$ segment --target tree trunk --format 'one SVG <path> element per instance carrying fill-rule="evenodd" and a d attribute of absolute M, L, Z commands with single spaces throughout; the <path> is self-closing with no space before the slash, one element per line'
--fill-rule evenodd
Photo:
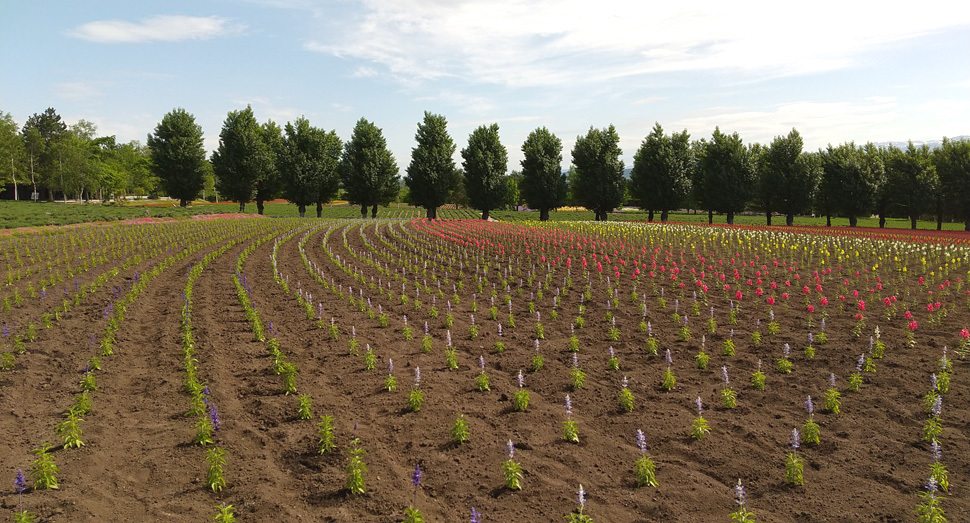
<path fill-rule="evenodd" d="M 910 217 L 911 223 L 911 229 L 915 230 L 916 228 L 917 230 L 917 216 L 913 215 Z"/>
<path fill-rule="evenodd" d="M 540 221 L 548 221 L 549 219 L 549 209 L 545 208 L 541 208 L 540 211 Z M 968 219 L 966 223 L 967 223 L 968 230 L 970 230 L 970 219 Z"/>
<path fill-rule="evenodd" d="M 316 208 L 317 214 L 317 218 L 322 218 L 323 204 L 322 202 L 317 202 Z"/>
<path fill-rule="evenodd" d="M 649 209 L 651 210 L 648 210 L 648 221 L 651 222 L 654 220 L 654 213 L 653 209 Z"/>
<path fill-rule="evenodd" d="M 601 211 L 601 221 L 608 221 L 608 211 L 604 211 Z"/>
<path fill-rule="evenodd" d="M 12 179 L 14 186 L 14 201 L 19 201 L 18 191 L 18 187 L 16 177 L 16 170 L 14 164 L 14 160 L 11 155 L 11 169 Z"/>
<path fill-rule="evenodd" d="M 376 204 L 372 205 L 371 216 L 373 219 L 376 219 L 378 211 L 378 205 Z"/>
<path fill-rule="evenodd" d="M 306 206 L 301 204 L 298 207 L 299 216 L 300 218 L 304 218 L 306 213 Z"/>
<path fill-rule="evenodd" d="M 943 219 L 942 212 L 938 212 L 937 215 L 937 225 L 936 230 L 938 231 L 942 230 L 942 225 Z"/>
<path fill-rule="evenodd" d="M 487 221 L 489 218 L 489 209 L 483 209 L 482 215 L 482 219 Z"/>
<path fill-rule="evenodd" d="M 772 224 L 772 214 L 770 211 L 766 211 L 766 224 L 767 226 L 771 226 Z"/>
<path fill-rule="evenodd" d="M 848 218 L 849 218 L 849 226 L 852 227 L 856 227 L 857 225 L 857 219 L 856 215 L 852 214 L 850 214 Z"/>
<path fill-rule="evenodd" d="M 669 211 L 665 209 L 661 211 L 661 222 L 667 223 L 669 216 Z M 651 220 L 652 222 L 652 217 Z"/>
<path fill-rule="evenodd" d="M 245 202 L 240 201 L 239 204 L 239 213 L 243 213 L 245 210 Z"/>
<path fill-rule="evenodd" d="M 264 214 L 264 201 L 260 198 L 256 199 L 257 212 L 260 216 Z"/>
<path fill-rule="evenodd" d="M 366 204 L 362 204 L 360 210 L 361 215 L 362 219 L 366 219 L 367 215 L 367 206 Z"/>
<path fill-rule="evenodd" d="M 734 224 L 734 211 L 728 211 L 726 214 L 726 222 L 729 226 Z"/>
<path fill-rule="evenodd" d="M 826 216 L 826 225 L 827 227 L 831 227 L 831 216 L 832 215 L 828 214 Z"/>
<path fill-rule="evenodd" d="M 708 222 L 709 224 L 713 224 L 713 210 L 709 210 L 708 213 Z"/>
<path fill-rule="evenodd" d="M 886 218 L 885 213 L 881 213 L 877 216 L 879 216 L 879 228 L 885 228 Z"/>
<path fill-rule="evenodd" d="M 786 225 L 789 226 L 793 226 L 794 220 L 794 213 L 790 213 L 786 215 Z"/>
<path fill-rule="evenodd" d="M 180 200 L 180 206 L 184 208 L 187 207 L 187 198 L 182 197 Z"/>

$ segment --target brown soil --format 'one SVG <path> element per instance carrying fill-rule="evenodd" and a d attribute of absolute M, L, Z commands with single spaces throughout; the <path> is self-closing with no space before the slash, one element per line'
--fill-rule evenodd
<path fill-rule="evenodd" d="M 554 283 L 537 304 L 542 313 L 544 369 L 530 373 L 535 320 L 527 309 L 531 288 L 517 295 L 518 276 L 511 283 L 516 326 L 499 339 L 486 296 L 478 296 L 479 338 L 468 340 L 475 260 L 464 260 L 465 286 L 454 309 L 453 342 L 458 348 L 459 370 L 445 368 L 444 317 L 452 283 L 442 284 L 441 317 L 430 320 L 431 296 L 421 291 L 422 310 L 400 304 L 401 281 L 391 280 L 392 296 L 367 288 L 363 293 L 388 314 L 387 329 L 311 278 L 299 254 L 300 232 L 278 247 L 278 270 L 289 281 L 290 295 L 273 279 L 273 240 L 260 244 L 241 267 L 262 322 L 277 329 L 281 350 L 299 367 L 298 390 L 312 397 L 314 416 L 333 415 L 339 452 L 317 454 L 317 420 L 297 420 L 297 397 L 283 394 L 265 343 L 254 340 L 231 280 L 240 251 L 268 233 L 318 225 L 321 221 L 252 220 L 252 236 L 213 260 L 194 284 L 193 321 L 199 372 L 222 418 L 215 444 L 227 451 L 226 490 L 216 494 L 205 487 L 205 449 L 193 443 L 195 418 L 185 417 L 190 397 L 182 391 L 180 313 L 188 268 L 224 240 L 182 259 L 149 284 L 125 315 L 114 355 L 104 357 L 92 411 L 81 425 L 85 447 L 53 450 L 60 472 L 60 490 L 26 491 L 21 506 L 12 486 L 17 469 L 30 470 L 31 450 L 45 441 L 60 443 L 53 429 L 73 400 L 86 360 L 98 352 L 90 340 L 105 333 L 104 309 L 113 299 L 113 289 L 148 269 L 147 261 L 131 268 L 44 330 L 0 379 L 0 471 L 8 483 L 0 500 L 3 510 L 29 509 L 45 521 L 210 521 L 221 503 L 234 505 L 238 521 L 401 521 L 412 502 L 428 521 L 467 521 L 472 506 L 484 515 L 483 521 L 554 522 L 574 510 L 579 483 L 587 492 L 586 513 L 598 522 L 730 522 L 734 486 L 740 477 L 747 492 L 747 506 L 761 522 L 912 522 L 932 459 L 920 432 L 927 417 L 921 402 L 945 345 L 954 346 L 959 330 L 969 323 L 965 295 L 952 295 L 957 310 L 935 328 L 920 327 L 916 349 L 905 348 L 904 320 L 872 320 L 862 339 L 852 337 L 853 312 L 837 313 L 833 304 L 827 326 L 828 341 L 812 359 L 805 358 L 806 316 L 794 296 L 791 310 L 776 305 L 781 332 L 755 347 L 749 342 L 755 321 L 767 311 L 763 301 L 746 301 L 735 330 L 736 356 L 719 355 L 728 331 L 726 302 L 717 291 L 709 295 L 720 327 L 705 341 L 711 364 L 703 371 L 694 367 L 707 310 L 690 320 L 694 339 L 681 343 L 672 316 L 676 287 L 666 285 L 668 308 L 660 311 L 656 294 L 647 293 L 647 316 L 661 345 L 661 355 L 646 355 L 639 306 L 630 302 L 630 283 L 624 279 L 615 312 L 620 342 L 606 340 L 606 285 L 593 273 L 578 358 L 587 378 L 581 390 L 570 387 L 569 325 L 578 313 L 583 280 L 574 264 L 572 292 L 560 301 L 558 321 L 551 318 Z M 435 290 L 429 256 L 409 251 L 409 245 L 439 245 L 413 225 L 365 229 L 369 252 L 355 222 L 346 232 L 341 221 L 322 246 L 326 226 L 311 230 L 306 257 L 346 293 L 361 284 L 330 261 L 326 248 L 369 283 L 391 279 L 364 261 L 372 257 L 398 275 L 406 251 L 409 298 L 414 301 L 413 268 L 429 260 L 427 282 Z M 970 385 L 968 364 L 951 353 L 954 368 L 949 392 L 944 395 L 942 448 L 952 487 L 942 506 L 951 522 L 970 518 Z M 803 448 L 805 486 L 784 485 L 784 462 L 790 430 L 805 423 L 804 400 L 815 397 L 822 444 Z M 858 393 L 847 391 L 848 377 L 878 323 L 888 349 Z M 352 496 L 344 487 L 350 439 L 359 436 L 368 470 L 366 495 Z M 645 431 L 660 488 L 635 487 L 636 429 Z M 296 298 L 298 288 L 311 294 L 341 331 L 337 342 L 308 318 Z M 525 475 L 521 492 L 504 488 L 501 467 L 510 438 Z M 837 374 L 843 400 L 842 414 L 823 413 L 821 399 L 831 372 Z M 703 399 L 712 433 L 699 442 L 688 437 L 697 396 Z M 365 371 L 361 358 L 347 354 L 352 325 L 362 348 L 368 343 L 379 357 L 376 371 Z M 570 394 L 581 443 L 569 444 L 562 439 L 563 399 Z M 50 308 L 37 299 L 4 315 L 3 321 L 22 325 Z M 730 410 L 719 407 L 722 364 L 729 367 L 739 406 Z M 418 413 L 405 409 L 416 366 L 420 367 L 425 401 Z M 527 412 L 513 412 L 511 402 L 520 368 L 532 400 Z M 615 400 L 625 375 L 637 399 L 634 412 L 621 413 Z M 464 446 L 451 443 L 450 428 L 460 413 L 468 420 L 471 438 Z M 785 376 L 774 369 L 783 343 L 791 343 L 794 372 Z M 678 384 L 670 393 L 659 388 L 669 347 Z M 764 361 L 767 391 L 755 391 L 748 382 L 758 360 Z M 479 355 L 484 355 L 491 391 L 476 391 Z M 388 358 L 393 358 L 398 390 L 383 390 Z M 217 227 L 220 222 L 140 225 L 141 228 Z M 898 294 L 926 292 L 909 279 L 892 287 Z M 435 343 L 430 354 L 420 351 L 425 320 Z M 610 345 L 619 357 L 620 371 L 606 369 Z M 416 495 L 410 477 L 419 462 L 424 475 Z M 404 341 L 402 316 L 407 314 L 416 339 Z M 496 301 L 502 323 L 509 316 L 500 289 Z M 834 289 L 845 274 L 833 273 L 825 283 Z M 499 355 L 491 347 L 500 339 L 508 349 Z M 688 286 L 679 313 L 692 302 Z M 812 266 L 796 270 L 808 282 Z M 928 314 L 913 309 L 923 326 Z"/>

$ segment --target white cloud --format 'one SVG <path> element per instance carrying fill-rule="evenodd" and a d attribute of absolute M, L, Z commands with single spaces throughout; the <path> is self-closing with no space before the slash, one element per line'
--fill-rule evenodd
<path fill-rule="evenodd" d="M 351 106 L 335 102 L 331 104 L 331 107 L 335 110 L 342 112 L 348 112 L 352 110 L 354 108 Z"/>
<path fill-rule="evenodd" d="M 200 40 L 240 33 L 245 29 L 244 25 L 232 23 L 229 19 L 214 16 L 204 17 L 173 15 L 158 15 L 136 23 L 122 20 L 100 20 L 86 23 L 69 32 L 70 36 L 98 43 L 131 43 L 157 41 L 174 42 L 188 40 Z"/>
<path fill-rule="evenodd" d="M 76 102 L 83 102 L 92 101 L 100 97 L 102 93 L 101 89 L 98 85 L 88 82 L 76 81 L 74 82 L 64 82 L 53 85 L 54 94 L 59 98 Z"/>
<path fill-rule="evenodd" d="M 868 4 L 829 0 L 810 5 L 762 0 L 743 4 L 711 0 L 702 0 L 689 4 L 644 2 L 637 0 L 591 3 L 587 0 L 500 0 L 495 2 L 423 0 L 360 0 L 357 16 L 334 18 L 305 49 L 382 65 L 401 78 L 420 80 L 456 77 L 471 81 L 517 86 L 542 86 L 612 80 L 659 72 L 713 70 L 740 72 L 757 77 L 799 74 L 843 68 L 855 63 L 862 54 L 882 49 L 885 44 L 970 24 L 970 11 L 957 2 L 943 2 L 953 8 L 913 9 L 910 4 L 892 0 L 873 10 Z"/>
<path fill-rule="evenodd" d="M 351 76 L 355 78 L 364 78 L 377 76 L 377 71 L 371 67 L 365 66 L 360 66 L 354 70 Z"/>
<path fill-rule="evenodd" d="M 673 130 L 687 129 L 693 138 L 708 138 L 716 126 L 726 133 L 738 132 L 745 142 L 769 143 L 775 136 L 786 134 L 795 127 L 803 137 L 807 151 L 846 141 L 879 141 L 879 137 L 873 135 L 873 130 L 878 129 L 891 133 L 897 131 L 896 122 L 902 111 L 893 97 L 873 97 L 879 100 L 866 103 L 797 101 L 774 106 L 772 110 L 749 110 L 734 108 L 713 108 L 702 111 L 699 115 L 671 122 L 664 127 Z"/>

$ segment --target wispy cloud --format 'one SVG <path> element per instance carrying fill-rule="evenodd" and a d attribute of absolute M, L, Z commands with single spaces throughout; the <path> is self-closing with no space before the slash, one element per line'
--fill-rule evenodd
<path fill-rule="evenodd" d="M 703 111 L 699 115 L 674 121 L 665 126 L 672 130 L 688 129 L 693 138 L 709 137 L 716 125 L 724 132 L 738 132 L 746 142 L 768 143 L 776 136 L 786 134 L 793 128 L 797 128 L 809 150 L 846 141 L 878 138 L 871 135 L 872 129 L 889 127 L 900 117 L 900 108 L 893 97 L 873 97 L 868 103 L 799 101 L 777 105 L 771 110 L 752 110 L 724 108 L 714 108 Z"/>
<path fill-rule="evenodd" d="M 99 43 L 133 43 L 157 41 L 174 42 L 189 40 L 201 40 L 242 33 L 245 29 L 245 25 L 234 23 L 228 19 L 214 16 L 204 17 L 173 15 L 159 15 L 136 22 L 120 20 L 103 20 L 88 22 L 68 32 L 68 36 Z"/>
<path fill-rule="evenodd" d="M 393 0 L 359 0 L 356 14 L 331 20 L 304 49 L 382 65 L 399 77 L 421 81 L 455 76 L 469 81 L 516 86 L 549 86 L 572 82 L 589 83 L 663 72 L 716 70 L 742 73 L 756 77 L 802 74 L 844 68 L 856 63 L 861 56 L 898 41 L 970 24 L 970 9 L 952 9 L 943 17 L 936 9 L 910 9 L 904 4 L 873 9 L 863 3 L 826 0 L 807 9 L 801 4 L 760 1 L 742 6 L 729 2 L 702 0 L 688 4 L 621 1 L 591 4 L 586 0 L 499 0 L 494 2 L 422 0 L 403 2 Z"/>
<path fill-rule="evenodd" d="M 94 100 L 101 96 L 102 92 L 99 86 L 90 82 L 78 81 L 72 82 L 64 82 L 54 85 L 54 94 L 59 98 L 76 102 L 85 102 Z"/>

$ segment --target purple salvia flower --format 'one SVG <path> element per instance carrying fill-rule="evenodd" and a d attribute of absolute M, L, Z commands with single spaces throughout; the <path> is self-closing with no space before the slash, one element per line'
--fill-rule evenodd
<path fill-rule="evenodd" d="M 939 418 L 942 410 L 942 397 L 938 396 L 935 399 L 931 408 L 931 413 L 935 418 Z"/>
<path fill-rule="evenodd" d="M 938 378 L 936 374 L 935 373 L 931 375 L 931 390 L 937 390 L 938 386 Z"/>
<path fill-rule="evenodd" d="M 498 324 L 497 325 L 497 332 L 500 337 L 503 335 L 502 332 L 502 324 L 500 323 Z"/>
<path fill-rule="evenodd" d="M 714 306 L 710 307 L 710 317 L 713 318 L 714 316 Z"/>
<path fill-rule="evenodd" d="M 420 386 L 421 378 L 420 367 L 415 367 L 415 372 L 414 385 L 416 389 Z"/>
<path fill-rule="evenodd" d="M 506 453 L 509 460 L 513 459 L 514 453 L 514 445 L 511 439 L 509 439 L 506 446 Z"/>
<path fill-rule="evenodd" d="M 579 488 L 577 495 L 577 500 L 579 505 L 580 513 L 584 508 L 586 502 L 585 495 L 585 491 L 580 483 Z"/>
<path fill-rule="evenodd" d="M 480 355 L 479 360 L 479 361 L 480 370 L 481 368 L 484 373 L 485 363 L 483 355 Z"/>
<path fill-rule="evenodd" d="M 797 428 L 793 428 L 789 445 L 791 446 L 793 450 L 797 450 L 800 445 L 800 437 L 799 432 Z"/>
<path fill-rule="evenodd" d="M 393 359 L 389 358 L 388 359 L 388 364 L 387 366 L 389 375 L 393 374 L 394 365 L 393 364 Z"/>
<path fill-rule="evenodd" d="M 769 310 L 768 317 L 769 315 L 769 321 L 772 322 L 775 320 L 773 310 Z"/>
<path fill-rule="evenodd" d="M 636 435 L 636 441 L 637 445 L 641 452 L 641 453 L 645 453 L 647 444 L 645 435 L 641 429 L 638 429 Z"/>
<path fill-rule="evenodd" d="M 790 345 L 786 342 L 783 346 L 783 357 L 787 359 L 789 357 L 790 351 Z"/>
<path fill-rule="evenodd" d="M 813 333 L 809 332 L 808 335 L 808 342 L 809 346 L 812 346 L 814 341 L 814 338 Z"/>
<path fill-rule="evenodd" d="M 429 326 L 426 320 L 424 323 L 424 334 L 427 335 L 429 334 Z"/>
<path fill-rule="evenodd" d="M 930 476 L 927 480 L 926 485 L 926 489 L 928 496 L 935 499 L 935 493 L 937 492 L 938 486 L 936 478 L 934 476 Z"/>
<path fill-rule="evenodd" d="M 416 489 L 420 486 L 420 481 L 422 476 L 422 472 L 420 468 L 420 463 L 417 463 L 414 471 L 412 474 L 412 483 Z"/>
<path fill-rule="evenodd" d="M 572 405 L 570 397 L 567 393 L 565 397 L 564 405 L 567 416 L 570 416 L 572 413 Z"/>
<path fill-rule="evenodd" d="M 941 450 L 942 452 L 941 446 L 938 441 L 934 439 L 931 443 L 931 455 L 935 461 L 939 461 L 941 458 Z"/>
<path fill-rule="evenodd" d="M 211 402 L 208 402 L 208 412 L 212 426 L 214 430 L 219 430 L 221 423 L 217 408 L 215 404 Z"/>
<path fill-rule="evenodd" d="M 703 411 L 703 406 L 702 399 L 698 396 L 695 401 L 695 409 L 699 417 L 701 415 Z"/>
<path fill-rule="evenodd" d="M 21 494 L 26 491 L 27 484 L 27 480 L 21 469 L 19 469 L 15 479 L 15 485 L 17 493 Z"/>
<path fill-rule="evenodd" d="M 352 337 L 356 337 L 356 331 L 355 326 L 352 326 L 351 332 L 352 336 Z"/>
<path fill-rule="evenodd" d="M 687 326 L 688 324 L 688 316 L 685 314 L 683 317 L 683 322 L 684 326 Z"/>
<path fill-rule="evenodd" d="M 725 385 L 729 384 L 729 378 L 728 369 L 726 366 L 722 366 L 722 380 Z"/>
<path fill-rule="evenodd" d="M 805 408 L 808 414 L 811 415 L 814 413 L 814 404 L 810 396 L 809 395 L 805 403 Z"/>
<path fill-rule="evenodd" d="M 540 351 L 539 350 L 539 341 L 540 340 L 536 339 L 534 341 L 534 347 L 536 352 Z"/>
<path fill-rule="evenodd" d="M 648 336 L 652 336 L 652 326 L 651 322 L 648 321 L 647 324 L 647 330 Z"/>
<path fill-rule="evenodd" d="M 407 315 L 403 315 L 403 322 L 406 327 L 407 325 Z"/>
<path fill-rule="evenodd" d="M 739 478 L 737 485 L 734 490 L 735 490 L 736 503 L 742 507 L 745 505 L 745 491 L 740 479 Z"/>
<path fill-rule="evenodd" d="M 541 320 L 541 318 L 540 311 L 536 311 L 536 322 L 540 322 Z"/>
<path fill-rule="evenodd" d="M 574 352 L 572 354 L 572 365 L 575 369 L 579 367 L 578 360 L 578 354 Z"/>
<path fill-rule="evenodd" d="M 446 346 L 451 347 L 452 345 L 452 340 L 450 332 L 450 329 L 446 331 Z"/>
<path fill-rule="evenodd" d="M 837 388 L 836 375 L 835 377 L 834 373 L 830 373 L 830 379 L 829 377 L 830 387 L 833 389 Z"/>
<path fill-rule="evenodd" d="M 475 325 L 475 321 L 474 314 L 470 314 L 470 323 L 471 325 Z"/>
<path fill-rule="evenodd" d="M 668 365 L 672 365 L 672 358 L 671 353 L 669 348 L 665 350 L 665 360 Z"/>
<path fill-rule="evenodd" d="M 627 388 L 628 386 L 628 379 L 625 375 L 621 381 L 621 384 L 622 388 Z"/>
<path fill-rule="evenodd" d="M 471 507 L 471 512 L 470 523 L 482 523 L 481 517 L 481 513 L 477 511 L 474 507 Z"/>
<path fill-rule="evenodd" d="M 521 369 L 520 369 L 517 376 L 517 382 L 520 389 L 524 387 L 524 377 L 522 373 Z"/>
<path fill-rule="evenodd" d="M 864 364 L 865 360 L 865 353 L 861 353 L 859 357 L 857 362 L 856 369 L 857 372 L 860 372 Z"/>
<path fill-rule="evenodd" d="M 611 358 L 612 360 L 615 356 L 614 348 L 611 345 L 608 350 L 610 360 Z"/>

